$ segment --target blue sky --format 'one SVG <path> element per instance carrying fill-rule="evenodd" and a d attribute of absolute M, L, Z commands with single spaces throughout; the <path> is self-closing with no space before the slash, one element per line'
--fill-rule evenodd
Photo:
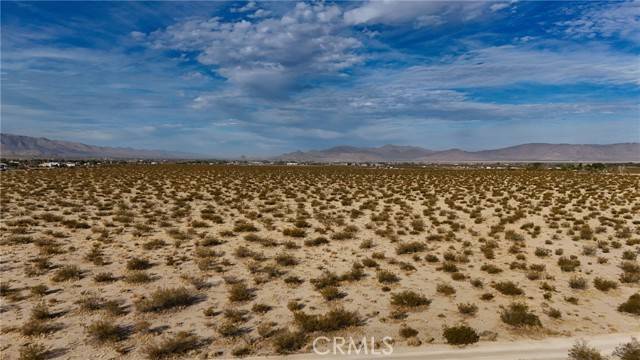
<path fill-rule="evenodd" d="M 336 145 L 379 146 L 384 144 L 415 145 L 433 149 L 461 148 L 471 150 L 502 147 L 527 142 L 579 143 L 640 142 L 640 2 L 413 2 L 409 1 L 335 2 L 1 2 L 2 38 L 2 131 L 103 145 L 186 151 L 219 156 L 266 156 L 289 151 L 325 148 Z"/>

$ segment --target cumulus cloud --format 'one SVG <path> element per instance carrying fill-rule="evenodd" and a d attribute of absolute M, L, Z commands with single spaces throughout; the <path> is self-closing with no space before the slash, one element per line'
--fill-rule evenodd
<path fill-rule="evenodd" d="M 293 9 L 282 16 L 263 19 L 253 22 L 243 20 L 231 22 L 216 18 L 205 20 L 187 20 L 149 34 L 151 46 L 158 49 L 168 49 L 196 53 L 198 62 L 210 66 L 232 83 L 258 96 L 272 98 L 287 96 L 288 92 L 303 84 L 305 80 L 322 75 L 334 75 L 359 63 L 363 60 L 357 51 L 363 44 L 353 36 L 342 35 L 342 12 L 339 7 L 321 4 L 311 5 L 299 2 Z"/>
<path fill-rule="evenodd" d="M 232 8 L 230 11 L 233 13 L 241 13 L 251 11 L 257 8 L 257 3 L 254 1 L 248 1 L 244 6 L 237 8 Z"/>

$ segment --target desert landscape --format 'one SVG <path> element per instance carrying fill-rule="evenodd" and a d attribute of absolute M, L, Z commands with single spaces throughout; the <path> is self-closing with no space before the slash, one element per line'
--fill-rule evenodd
<path fill-rule="evenodd" d="M 391 337 L 394 348 L 426 349 L 437 344 L 464 344 L 566 336 L 640 332 L 640 196 L 638 175 L 588 171 L 525 169 L 518 170 L 423 168 L 370 169 L 345 166 L 254 166 L 163 164 L 1 172 L 1 313 L 3 358 L 38 359 L 56 357 L 72 359 L 99 358 L 159 359 L 168 357 L 219 358 L 312 352 L 312 341 L 319 336 L 375 337 L 378 347 L 384 337 Z"/>

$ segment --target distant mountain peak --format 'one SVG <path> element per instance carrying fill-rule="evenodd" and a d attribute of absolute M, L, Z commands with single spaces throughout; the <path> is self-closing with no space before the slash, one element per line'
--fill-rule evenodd
<path fill-rule="evenodd" d="M 34 137 L 4 133 L 0 133 L 0 156 L 7 158 L 33 158 L 96 159 L 108 158 L 113 159 L 176 159 L 199 158 L 204 157 L 194 154 L 183 153 L 159 150 L 143 150 L 126 147 L 108 147 L 94 146 L 76 142 L 54 140 L 44 137 Z"/>
<path fill-rule="evenodd" d="M 640 162 L 640 143 L 596 144 L 562 144 L 540 143 L 528 143 L 493 150 L 467 151 L 456 148 L 440 151 L 434 151 L 415 146 L 403 146 L 388 144 L 378 147 L 370 147 L 336 146 L 328 149 L 284 154 L 274 158 L 277 160 L 311 162 L 439 162 L 524 162 L 540 161 L 557 162 L 563 161 L 572 162 Z"/>

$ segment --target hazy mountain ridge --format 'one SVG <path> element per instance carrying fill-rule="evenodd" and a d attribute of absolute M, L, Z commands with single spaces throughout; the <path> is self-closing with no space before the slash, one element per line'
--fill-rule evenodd
<path fill-rule="evenodd" d="M 385 145 L 380 147 L 368 147 L 338 146 L 323 150 L 299 151 L 281 155 L 271 159 L 280 161 L 319 162 L 464 162 L 535 161 L 630 162 L 640 162 L 640 143 L 623 143 L 602 145 L 584 144 L 575 145 L 567 144 L 531 143 L 496 149 L 476 151 L 466 151 L 459 149 L 436 151 L 414 146 Z M 7 158 L 26 158 L 79 159 L 100 158 L 123 159 L 184 159 L 207 158 L 203 155 L 157 150 L 145 150 L 129 148 L 94 146 L 76 142 L 53 140 L 42 137 L 34 137 L 1 133 L 0 138 L 0 156 Z"/>
<path fill-rule="evenodd" d="M 339 146 L 324 150 L 316 150 L 305 152 L 298 151 L 277 156 L 275 160 L 288 161 L 331 162 L 456 162 L 541 161 L 626 162 L 640 162 L 640 143 L 623 143 L 602 145 L 586 144 L 564 144 L 531 143 L 490 150 L 470 151 L 454 149 L 439 151 L 430 150 L 418 147 L 387 145 L 375 148 L 362 148 L 347 146 Z"/>
<path fill-rule="evenodd" d="M 94 146 L 76 142 L 53 140 L 42 137 L 34 137 L 2 133 L 0 136 L 0 156 L 7 158 L 24 158 L 80 159 L 99 158 L 124 159 L 177 159 L 202 157 L 195 154 L 156 150 L 145 150 L 129 148 Z"/>

